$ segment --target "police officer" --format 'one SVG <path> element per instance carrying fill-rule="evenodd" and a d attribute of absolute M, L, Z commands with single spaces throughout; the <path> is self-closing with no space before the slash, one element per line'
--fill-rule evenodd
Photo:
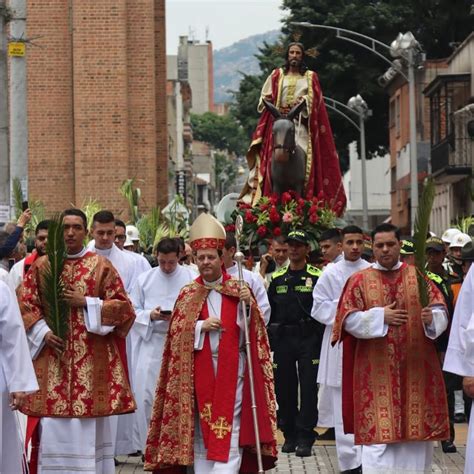
<path fill-rule="evenodd" d="M 321 271 L 317 268 L 307 264 L 307 256 L 310 250 L 308 234 L 304 231 L 294 230 L 287 235 L 289 264 L 274 273 L 270 283 L 268 293 L 271 309 L 269 332 L 272 349 L 274 353 L 275 387 L 279 409 L 278 413 L 279 425 L 286 439 L 281 451 L 288 453 L 295 452 L 298 457 L 311 456 L 311 449 L 316 437 L 314 430 L 317 424 L 318 415 L 317 406 L 317 376 L 321 344 L 324 327 L 310 317 L 313 302 L 312 293 Z M 299 382 L 300 405 L 298 408 L 298 380 Z"/>

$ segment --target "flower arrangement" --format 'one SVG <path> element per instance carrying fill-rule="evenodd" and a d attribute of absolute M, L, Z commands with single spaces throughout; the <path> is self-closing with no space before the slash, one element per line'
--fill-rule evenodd
<path fill-rule="evenodd" d="M 334 227 L 338 209 L 329 208 L 321 195 L 308 200 L 299 197 L 292 191 L 281 193 L 281 196 L 275 195 L 261 197 L 254 207 L 241 202 L 234 213 L 233 218 L 238 214 L 243 216 L 244 226 L 242 236 L 244 247 L 251 248 L 261 243 L 267 243 L 275 237 L 286 234 L 292 230 L 299 229 L 307 231 L 315 245 L 322 231 Z M 235 231 L 233 224 L 226 225 L 226 230 Z"/>

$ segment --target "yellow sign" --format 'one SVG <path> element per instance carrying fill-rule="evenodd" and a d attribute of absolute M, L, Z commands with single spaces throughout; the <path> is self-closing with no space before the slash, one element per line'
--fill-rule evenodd
<path fill-rule="evenodd" d="M 24 42 L 10 42 L 8 45 L 8 55 L 12 57 L 21 57 L 25 56 L 26 49 L 25 44 Z"/>

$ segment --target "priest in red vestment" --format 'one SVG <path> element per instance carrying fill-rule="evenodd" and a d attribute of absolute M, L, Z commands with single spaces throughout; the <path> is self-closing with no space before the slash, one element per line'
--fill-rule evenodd
<path fill-rule="evenodd" d="M 434 340 L 446 329 L 448 321 L 443 298 L 438 289 L 428 280 L 429 306 L 421 308 L 416 267 L 399 262 L 400 244 L 399 230 L 390 224 L 382 224 L 373 231 L 373 250 L 376 261 L 372 267 L 354 274 L 347 282 L 339 303 L 332 339 L 333 344 L 343 341 L 343 395 L 342 408 L 345 433 L 354 433 L 356 444 L 362 445 L 362 472 L 367 473 L 418 473 L 431 472 L 433 441 L 447 439 L 449 435 L 449 420 L 444 382 Z"/>
<path fill-rule="evenodd" d="M 193 466 L 195 474 L 208 474 L 223 472 L 230 474 L 257 472 L 256 450 L 250 399 L 249 376 L 247 368 L 242 319 L 239 315 L 239 302 L 244 301 L 249 307 L 249 327 L 260 440 L 264 469 L 274 468 L 276 457 L 276 406 L 273 385 L 273 374 L 268 341 L 262 314 L 248 286 L 240 290 L 240 283 L 223 271 L 222 250 L 225 243 L 225 230 L 217 220 L 208 214 L 201 214 L 192 225 L 190 239 L 200 276 L 181 290 L 172 315 L 149 429 L 145 455 L 145 469 L 157 473 L 185 473 L 188 466 Z"/>
<path fill-rule="evenodd" d="M 273 115 L 264 107 L 263 99 L 267 99 L 277 107 L 282 114 L 286 114 L 301 101 L 306 102 L 300 117 L 295 117 L 296 135 L 296 145 L 300 146 L 306 154 L 306 167 L 304 185 L 304 198 L 308 199 L 320 195 L 327 204 L 341 214 L 345 207 L 346 198 L 341 175 L 339 160 L 334 141 L 321 87 L 316 73 L 307 69 L 304 63 L 304 46 L 300 43 L 291 43 L 287 50 L 285 67 L 274 69 L 264 84 L 257 110 L 261 115 L 246 157 L 249 167 L 249 177 L 241 195 L 243 201 L 253 205 L 263 196 L 272 195 L 271 161 L 273 150 L 272 137 Z"/>
<path fill-rule="evenodd" d="M 68 255 L 61 275 L 65 288 L 64 297 L 69 308 L 68 327 L 65 340 L 52 332 L 47 319 L 48 308 L 45 296 L 45 270 L 49 265 L 48 256 L 42 256 L 33 263 L 19 290 L 20 306 L 40 391 L 27 398 L 21 411 L 30 417 L 28 423 L 29 431 L 34 431 L 34 439 L 40 434 L 38 451 L 32 455 L 33 472 L 38 461 L 38 472 L 71 472 L 82 470 L 104 474 L 113 474 L 115 470 L 112 446 L 112 434 L 109 416 L 132 412 L 136 407 L 129 383 L 125 349 L 125 338 L 135 319 L 135 315 L 118 273 L 107 259 L 86 250 L 83 245 L 87 232 L 87 220 L 83 212 L 77 209 L 70 209 L 63 212 L 64 236 Z"/>

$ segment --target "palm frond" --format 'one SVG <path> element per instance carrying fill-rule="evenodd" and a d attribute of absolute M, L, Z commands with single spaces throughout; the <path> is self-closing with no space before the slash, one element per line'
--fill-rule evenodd
<path fill-rule="evenodd" d="M 415 263 L 418 270 L 417 274 L 420 299 L 423 308 L 429 305 L 429 301 L 426 274 L 426 242 L 429 229 L 429 222 L 435 194 L 435 188 L 433 180 L 429 179 L 425 184 L 419 204 L 417 213 L 415 218 L 414 229 Z"/>
<path fill-rule="evenodd" d="M 22 203 L 24 200 L 23 192 L 20 179 L 16 176 L 13 180 L 12 185 L 12 190 L 13 198 L 15 213 L 15 218 L 18 219 L 22 213 Z"/>
<path fill-rule="evenodd" d="M 129 206 L 130 212 L 131 221 L 135 226 L 138 221 L 140 217 L 139 210 L 139 203 L 141 196 L 141 191 L 139 187 L 135 187 L 135 178 L 131 178 L 123 181 L 120 187 L 120 192 L 127 201 Z"/>
<path fill-rule="evenodd" d="M 45 318 L 48 325 L 54 334 L 64 340 L 67 336 L 69 327 L 68 323 L 69 311 L 69 307 L 64 298 L 65 287 L 62 278 L 62 273 L 67 254 L 64 238 L 64 228 L 61 220 L 59 216 L 55 216 L 50 222 L 48 230 L 48 239 L 46 249 L 46 253 L 49 265 L 46 266 L 42 276 L 42 291 L 45 308 Z"/>

